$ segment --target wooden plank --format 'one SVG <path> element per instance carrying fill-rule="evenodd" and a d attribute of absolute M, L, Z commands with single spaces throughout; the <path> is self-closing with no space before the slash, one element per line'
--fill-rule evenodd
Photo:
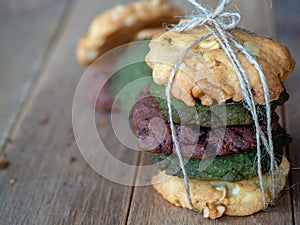
<path fill-rule="evenodd" d="M 5 150 L 11 163 L 10 167 L 0 173 L 0 221 L 4 224 L 126 224 L 153 224 L 155 220 L 161 224 L 199 224 L 203 223 L 242 224 L 264 224 L 268 221 L 272 221 L 272 224 L 291 224 L 290 208 L 286 202 L 290 202 L 288 196 L 284 195 L 282 202 L 268 213 L 261 213 L 243 219 L 224 217 L 217 222 L 201 219 L 201 215 L 169 205 L 150 187 L 135 188 L 131 204 L 132 188 L 122 186 L 106 180 L 93 171 L 84 161 L 75 144 L 71 129 L 71 107 L 75 88 L 83 71 L 78 65 L 74 56 L 77 37 L 81 36 L 85 31 L 91 18 L 99 11 L 111 6 L 118 1 L 107 2 L 91 0 L 79 0 L 71 10 L 64 22 L 67 26 L 62 29 L 58 39 L 53 45 L 52 51 L 44 65 L 41 76 L 37 79 L 26 104 L 21 112 L 12 132 L 13 143 L 7 145 Z M 101 124 L 100 135 L 105 135 L 105 143 L 113 152 L 114 156 L 128 163 L 135 165 L 138 158 L 136 155 L 117 144 L 109 124 L 105 125 Z M 99 117 L 109 122 L 109 115 L 100 113 Z M 8 184 L 10 179 L 16 179 L 16 184 L 12 185 Z M 130 203 L 132 207 L 127 221 L 128 210 Z M 139 174 L 138 182 L 143 179 L 142 174 Z M 134 174 L 130 173 L 131 181 L 133 182 Z M 260 15 L 269 15 L 268 12 Z M 146 164 L 146 159 L 141 162 Z M 82 118 L 83 122 L 88 118 Z M 95 147 L 91 142 L 91 148 Z"/>
<path fill-rule="evenodd" d="M 65 7 L 66 1 L 54 1 L 42 0 L 39 5 L 34 6 L 35 0 L 18 2 L 21 4 L 12 4 L 12 2 L 16 3 L 16 1 L 1 1 L 0 10 L 0 26 L 1 30 L 0 41 L 0 117 L 0 149 L 4 142 L 20 108 L 26 96 L 30 86 L 40 67 L 46 55 L 46 52 L 50 45 L 55 31 L 59 25 L 59 20 Z"/>
<path fill-rule="evenodd" d="M 300 97 L 300 89 L 299 91 L 300 78 L 298 75 L 300 72 L 300 64 L 299 66 L 300 54 L 299 42 L 300 34 L 300 27 L 299 23 L 300 17 L 299 13 L 300 6 L 300 2 L 296 0 L 283 1 L 277 1 L 278 8 L 277 6 L 278 35 L 281 41 L 288 46 L 292 54 L 296 61 L 296 68 L 294 73 L 285 81 L 285 85 L 287 90 L 290 95 L 290 100 L 286 104 L 285 110 L 286 120 L 286 126 L 289 134 L 292 136 L 293 140 L 289 147 L 289 154 L 292 168 L 291 173 L 290 187 L 292 194 L 292 204 L 294 208 L 294 218 L 295 224 L 300 224 L 300 182 L 299 184 L 300 176 L 300 157 L 299 153 L 300 145 L 300 136 L 299 132 L 300 120 L 300 111 L 299 107 Z"/>
<path fill-rule="evenodd" d="M 52 49 L 39 77 L 32 87 L 31 93 L 16 122 L 11 134 L 14 141 L 4 149 L 11 164 L 8 168 L 0 172 L 0 218 L 1 224 L 125 224 L 131 197 L 132 187 L 120 185 L 107 180 L 92 170 L 82 157 L 75 143 L 72 128 L 72 102 L 76 87 L 84 69 L 79 66 L 75 57 L 75 50 L 78 38 L 85 32 L 91 19 L 99 12 L 113 5 L 118 1 L 78 0 L 69 6 L 68 14 L 64 16 L 65 20 L 59 22 L 65 25 L 59 32 L 56 42 L 52 44 Z M 137 164 L 137 155 L 133 152 L 129 152 L 122 146 L 117 144 L 109 124 L 103 125 L 102 120 L 100 134 L 105 136 L 105 144 L 116 158 L 133 165 Z M 127 181 L 133 185 L 134 172 L 120 171 L 131 178 Z M 110 115 L 100 114 L 99 116 L 109 122 Z M 99 158 L 99 164 L 105 163 L 105 158 Z M 14 185 L 10 184 L 11 179 L 17 180 Z M 80 121 L 84 122 L 87 118 L 83 116 Z M 97 147 L 90 143 L 91 149 Z M 119 172 L 110 167 L 113 172 Z"/>
<path fill-rule="evenodd" d="M 248 217 L 223 217 L 215 221 L 204 219 L 202 215 L 188 210 L 176 207 L 163 200 L 161 196 L 150 186 L 144 187 L 135 187 L 132 200 L 132 205 L 128 220 L 128 224 L 226 224 L 230 225 L 237 224 L 275 224 L 279 225 L 284 224 L 291 224 L 293 223 L 289 192 L 288 190 L 283 191 L 282 195 L 276 205 L 272 207 L 270 211 L 266 212 L 260 212 Z M 275 35 L 274 14 L 274 8 L 270 10 L 268 1 L 262 1 L 258 0 L 254 1 L 248 1 L 239 1 L 239 7 L 244 18 L 242 25 L 258 33 L 269 35 Z M 152 175 L 156 173 L 152 170 L 148 173 L 141 169 L 138 172 L 136 183 L 142 182 L 146 180 L 150 180 Z M 141 166 L 150 164 L 151 160 L 144 155 L 142 157 Z"/>

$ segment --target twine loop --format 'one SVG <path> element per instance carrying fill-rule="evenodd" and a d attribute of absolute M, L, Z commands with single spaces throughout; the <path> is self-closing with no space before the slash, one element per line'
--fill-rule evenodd
<path fill-rule="evenodd" d="M 238 26 L 242 17 L 235 6 L 234 10 L 226 12 L 225 9 L 229 8 L 229 6 L 234 6 L 230 0 L 221 0 L 218 5 L 215 9 L 210 8 L 206 8 L 199 3 L 195 0 L 187 0 L 196 8 L 193 14 L 182 17 L 184 18 L 178 24 L 172 27 L 172 30 L 178 32 L 190 30 L 198 26 L 201 26 L 205 24 L 212 25 L 216 25 L 216 24 L 225 30 L 232 29 Z"/>
<path fill-rule="evenodd" d="M 194 12 L 190 15 L 184 16 L 182 20 L 176 25 L 172 26 L 171 30 L 175 32 L 189 31 L 199 26 L 205 26 L 210 33 L 201 37 L 192 43 L 183 53 L 178 59 L 171 72 L 166 89 L 167 102 L 168 106 L 168 113 L 172 138 L 179 161 L 183 174 L 185 187 L 190 208 L 195 209 L 192 203 L 189 184 L 184 165 L 172 117 L 171 96 L 171 89 L 173 80 L 185 57 L 193 47 L 202 41 L 212 36 L 217 40 L 229 59 L 237 75 L 241 88 L 245 104 L 251 112 L 256 133 L 257 151 L 257 169 L 260 185 L 262 192 L 262 200 L 266 208 L 267 204 L 265 194 L 265 189 L 262 174 L 261 161 L 262 155 L 261 146 L 263 146 L 269 154 L 271 163 L 270 169 L 272 178 L 272 199 L 274 199 L 276 191 L 275 182 L 275 177 L 278 172 L 278 168 L 275 159 L 273 150 L 270 100 L 269 91 L 265 76 L 261 67 L 254 56 L 247 52 L 245 48 L 235 40 L 233 36 L 226 31 L 237 27 L 241 19 L 241 16 L 236 6 L 232 4 L 232 0 L 219 0 L 219 2 L 215 9 L 210 8 L 206 8 L 199 2 L 195 0 L 188 0 L 195 8 Z M 265 134 L 259 123 L 259 119 L 257 110 L 247 73 L 241 62 L 233 49 L 233 47 L 239 50 L 255 68 L 258 72 L 262 84 L 264 95 L 267 123 L 267 132 Z"/>

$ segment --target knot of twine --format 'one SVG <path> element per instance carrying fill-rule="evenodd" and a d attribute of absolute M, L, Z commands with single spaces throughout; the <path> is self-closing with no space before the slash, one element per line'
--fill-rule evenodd
<path fill-rule="evenodd" d="M 171 88 L 174 77 L 185 57 L 192 48 L 202 41 L 212 36 L 216 39 L 230 60 L 239 80 L 245 104 L 251 112 L 255 129 L 257 148 L 257 171 L 262 192 L 262 200 L 265 207 L 267 206 L 261 163 L 262 154 L 261 147 L 263 146 L 269 154 L 270 160 L 270 171 L 272 178 L 272 185 L 271 189 L 272 199 L 275 199 L 276 192 L 275 181 L 275 175 L 278 174 L 278 167 L 275 161 L 272 138 L 271 116 L 271 112 L 269 90 L 266 79 L 261 67 L 255 58 L 240 44 L 233 37 L 228 31 L 229 30 L 237 27 L 241 19 L 241 16 L 235 6 L 235 10 L 226 11 L 232 4 L 231 0 L 219 0 L 219 2 L 215 9 L 206 8 L 200 3 L 195 0 L 187 0 L 195 7 L 195 11 L 190 15 L 184 16 L 182 20 L 171 28 L 171 30 L 177 32 L 188 31 L 198 26 L 204 26 L 211 33 L 201 37 L 192 43 L 178 59 L 171 72 L 166 89 L 168 112 L 173 143 L 176 151 L 183 174 L 185 187 L 187 195 L 188 202 L 191 208 L 195 210 L 191 199 L 189 183 L 179 145 L 172 117 L 171 96 Z M 267 122 L 267 131 L 265 135 L 259 123 L 258 114 L 250 84 L 246 71 L 242 65 L 233 49 L 233 47 L 237 48 L 241 52 L 242 52 L 255 68 L 258 72 L 263 87 Z"/>
<path fill-rule="evenodd" d="M 197 26 L 200 26 L 205 24 L 214 25 L 218 24 L 221 27 L 226 30 L 236 28 L 239 23 L 241 19 L 241 15 L 237 12 L 231 11 L 233 12 L 224 12 L 226 6 L 226 9 L 230 3 L 231 5 L 231 0 L 226 0 L 220 1 L 216 8 L 214 9 L 205 8 L 199 3 L 195 0 L 187 0 L 195 7 L 195 11 L 193 14 L 185 16 L 185 20 L 181 20 L 176 26 L 174 26 L 172 30 L 178 32 L 191 30 Z"/>

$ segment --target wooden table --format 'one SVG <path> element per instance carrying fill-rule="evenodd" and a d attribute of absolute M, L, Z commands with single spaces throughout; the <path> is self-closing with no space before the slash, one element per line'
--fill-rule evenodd
<path fill-rule="evenodd" d="M 99 175 L 85 162 L 75 142 L 72 127 L 72 103 L 76 87 L 85 69 L 78 64 L 75 57 L 77 39 L 85 33 L 90 22 L 94 16 L 118 3 L 127 1 L 113 0 L 108 1 L 98 0 L 17 0 L 13 1 L 0 1 L 0 148 L 2 168 L 8 161 L 11 165 L 0 170 L 0 224 L 160 224 L 300 224 L 299 192 L 300 142 L 300 106 L 300 88 L 299 65 L 284 85 L 292 97 L 282 110 L 282 122 L 293 137 L 293 141 L 287 150 L 292 166 L 287 186 L 276 205 L 269 211 L 242 218 L 224 217 L 215 221 L 201 219 L 202 215 L 191 211 L 174 207 L 162 199 L 150 186 L 136 188 L 133 184 L 141 179 L 138 170 L 126 173 L 132 185 L 126 186 L 110 181 Z M 296 0 L 273 1 L 273 7 L 269 8 L 268 1 L 255 0 L 240 0 L 239 5 L 244 16 L 243 24 L 256 32 L 273 36 L 288 45 L 296 60 L 300 58 L 299 40 L 300 36 L 300 2 Z M 112 131 L 109 124 L 103 124 L 104 120 L 98 124 L 102 133 L 119 159 L 136 166 L 148 160 L 142 155 L 128 151 L 112 137 Z M 99 112 L 96 117 L 109 119 L 109 115 Z M 103 158 L 99 163 L 106 163 Z"/>

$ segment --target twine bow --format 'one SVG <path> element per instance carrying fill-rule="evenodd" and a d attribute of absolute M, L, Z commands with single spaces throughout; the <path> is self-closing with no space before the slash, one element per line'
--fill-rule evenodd
<path fill-rule="evenodd" d="M 239 13 L 234 11 L 230 12 L 224 12 L 225 8 L 226 8 L 231 4 L 231 0 L 225 0 L 221 1 L 215 9 L 208 9 L 204 7 L 198 2 L 195 0 L 188 0 L 195 8 L 195 12 L 191 15 L 184 16 L 184 20 L 182 20 L 175 26 L 174 26 L 172 30 L 178 32 L 184 31 L 191 30 L 197 26 L 201 26 L 205 24 L 214 25 L 218 24 L 221 27 L 226 30 L 235 28 L 240 23 L 241 17 Z"/>
<path fill-rule="evenodd" d="M 231 0 L 220 0 L 215 9 L 205 8 L 201 3 L 194 0 L 188 0 L 195 8 L 194 13 L 186 16 L 177 24 L 170 29 L 175 32 L 189 31 L 198 26 L 205 26 L 210 33 L 210 34 L 201 37 L 190 45 L 182 55 L 181 55 L 172 69 L 166 89 L 170 126 L 172 138 L 183 174 L 188 201 L 191 208 L 195 210 L 193 206 L 190 194 L 190 190 L 188 180 L 184 166 L 179 144 L 177 139 L 174 125 L 172 117 L 171 96 L 171 88 L 173 80 L 183 60 L 190 50 L 202 41 L 212 36 L 217 40 L 230 60 L 239 80 L 245 103 L 251 112 L 256 133 L 257 149 L 257 168 L 261 190 L 262 190 L 262 199 L 266 208 L 267 204 L 265 194 L 265 190 L 262 175 L 261 160 L 262 156 L 261 147 L 261 143 L 269 154 L 271 163 L 270 169 L 272 177 L 272 197 L 274 200 L 276 191 L 275 182 L 275 175 L 278 174 L 278 168 L 274 157 L 272 137 L 271 118 L 271 112 L 269 91 L 265 76 L 260 66 L 254 57 L 240 44 L 233 37 L 227 30 L 229 30 L 237 27 L 241 19 L 241 16 L 235 6 L 235 10 L 226 11 L 232 4 Z M 263 87 L 267 121 L 267 136 L 263 131 L 259 123 L 258 114 L 255 103 L 248 76 L 245 70 L 234 51 L 232 46 L 233 46 L 243 53 L 259 73 L 260 79 Z"/>

